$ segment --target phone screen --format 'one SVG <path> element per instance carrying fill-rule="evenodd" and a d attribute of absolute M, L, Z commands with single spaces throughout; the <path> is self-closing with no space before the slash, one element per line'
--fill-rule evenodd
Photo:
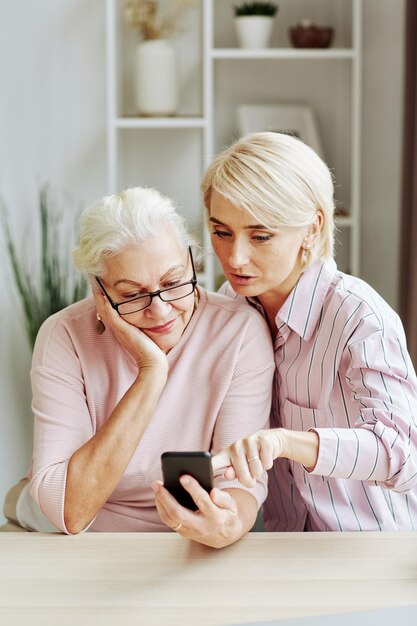
<path fill-rule="evenodd" d="M 205 451 L 199 452 L 176 452 L 166 452 L 162 454 L 161 458 L 163 478 L 165 488 L 170 492 L 181 505 L 192 510 L 197 510 L 197 507 L 190 495 L 183 487 L 179 481 L 180 477 L 185 474 L 189 475 L 196 479 L 201 486 L 209 493 L 213 487 L 213 475 L 211 461 L 211 454 Z"/>

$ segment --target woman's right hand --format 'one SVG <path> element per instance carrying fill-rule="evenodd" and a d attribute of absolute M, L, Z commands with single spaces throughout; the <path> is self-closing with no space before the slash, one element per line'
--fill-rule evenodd
<path fill-rule="evenodd" d="M 97 312 L 105 326 L 111 328 L 119 344 L 131 354 L 142 371 L 148 369 L 156 369 L 166 374 L 168 370 L 168 363 L 166 355 L 149 337 L 138 328 L 121 317 L 112 307 L 94 279 L 91 284 Z"/>
<path fill-rule="evenodd" d="M 212 461 L 213 470 L 215 474 L 222 474 L 226 479 L 231 480 L 237 479 L 244 485 L 248 487 L 254 487 L 257 477 L 261 476 L 264 471 L 272 468 L 273 462 L 277 457 L 284 455 L 285 445 L 285 433 L 284 429 L 267 429 L 258 431 L 247 437 L 239 440 L 234 443 L 213 456 Z"/>
<path fill-rule="evenodd" d="M 254 487 L 256 477 L 260 476 L 264 471 L 272 468 L 273 462 L 277 457 L 285 457 L 303 465 L 307 471 L 312 471 L 317 463 L 319 448 L 319 436 L 314 430 L 304 431 L 294 431 L 282 428 L 259 430 L 248 437 L 239 440 L 221 451 L 212 458 L 213 471 L 217 475 L 221 474 L 228 480 L 238 479 L 242 484 L 248 487 Z"/>
<path fill-rule="evenodd" d="M 106 332 L 113 332 L 120 346 L 132 355 L 138 365 L 138 375 L 119 400 L 99 430 L 73 453 L 69 461 L 65 491 L 64 514 L 65 525 L 68 532 L 77 533 L 84 529 L 108 500 L 122 477 L 146 430 L 167 380 L 168 370 L 168 362 L 165 353 L 148 337 L 138 328 L 124 320 L 112 307 L 97 285 L 92 280 L 92 287 L 97 313 L 107 328 Z"/>

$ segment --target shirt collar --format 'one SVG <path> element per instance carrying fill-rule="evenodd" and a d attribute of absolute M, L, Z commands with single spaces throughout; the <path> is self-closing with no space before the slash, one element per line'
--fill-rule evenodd
<path fill-rule="evenodd" d="M 284 322 L 293 330 L 305 340 L 309 340 L 313 334 L 318 322 L 321 313 L 322 307 L 337 268 L 334 260 L 330 259 L 324 262 L 317 262 L 313 264 L 303 273 L 276 316 L 277 328 Z"/>
<path fill-rule="evenodd" d="M 294 331 L 301 337 L 307 341 L 311 338 L 319 320 L 323 304 L 336 271 L 337 267 L 334 259 L 329 259 L 323 262 L 319 261 L 313 264 L 303 273 L 278 312 L 275 319 L 279 334 L 286 338 L 289 333 L 285 326 Z M 261 305 L 256 299 L 249 299 L 258 309 Z"/>

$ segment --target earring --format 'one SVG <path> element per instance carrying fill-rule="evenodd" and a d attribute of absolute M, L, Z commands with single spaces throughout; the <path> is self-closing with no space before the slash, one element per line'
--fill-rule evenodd
<path fill-rule="evenodd" d="M 105 332 L 106 328 L 99 314 L 96 314 L 97 319 L 96 326 L 96 330 L 99 335 L 103 334 Z"/>
<path fill-rule="evenodd" d="M 307 264 L 310 251 L 311 244 L 307 241 L 304 241 L 302 247 L 302 253 L 301 257 L 302 265 L 304 266 Z"/>

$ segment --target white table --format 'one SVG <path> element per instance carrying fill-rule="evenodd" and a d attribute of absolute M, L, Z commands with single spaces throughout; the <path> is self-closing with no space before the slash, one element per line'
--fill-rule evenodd
<path fill-rule="evenodd" d="M 324 614 L 417 604 L 417 533 L 251 533 L 234 545 L 218 551 L 190 542 L 173 533 L 88 533 L 77 536 L 50 535 L 34 533 L 1 533 L 0 538 L 0 620 L 1 626 L 72 625 L 125 626 L 129 624 L 203 626 L 273 620 L 288 617 Z"/>

